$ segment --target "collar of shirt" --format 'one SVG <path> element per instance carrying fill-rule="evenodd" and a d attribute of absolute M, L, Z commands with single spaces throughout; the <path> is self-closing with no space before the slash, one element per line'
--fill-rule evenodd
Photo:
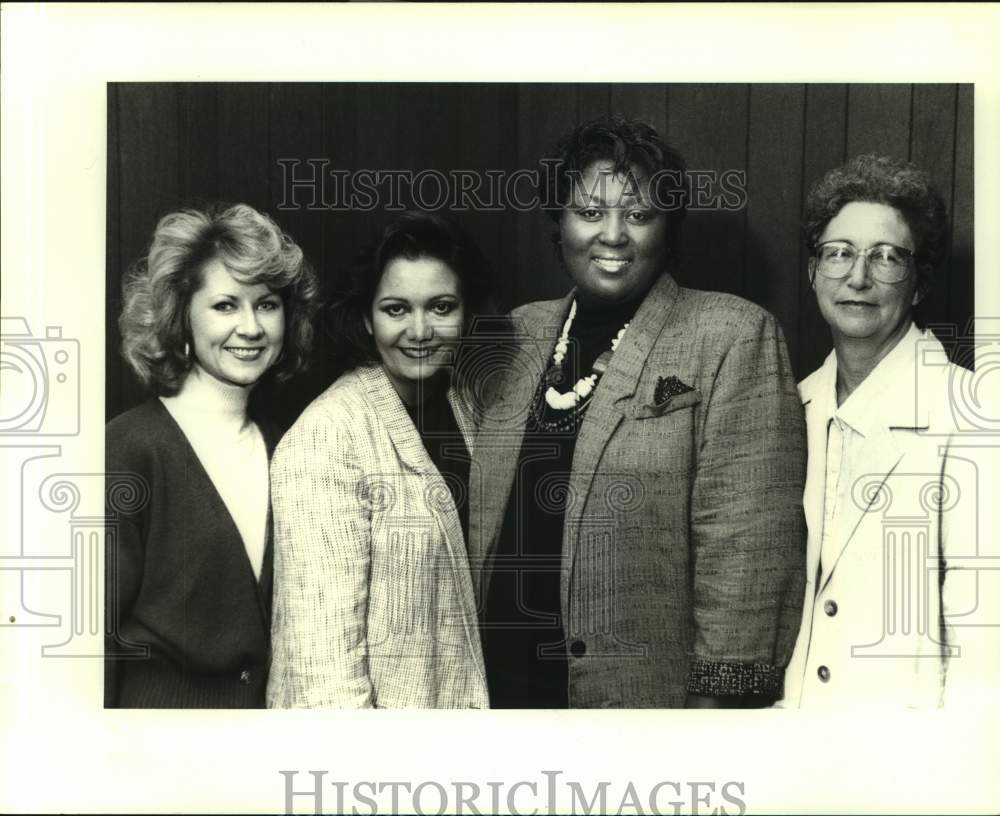
<path fill-rule="evenodd" d="M 856 432 L 866 437 L 886 429 L 896 427 L 913 428 L 927 426 L 926 418 L 919 417 L 916 393 L 920 343 L 933 336 L 911 325 L 909 330 L 844 402 L 838 408 L 836 404 L 836 384 L 837 372 L 836 351 L 832 352 L 823 365 L 823 375 L 814 394 L 827 426 L 831 419 L 836 419 Z"/>

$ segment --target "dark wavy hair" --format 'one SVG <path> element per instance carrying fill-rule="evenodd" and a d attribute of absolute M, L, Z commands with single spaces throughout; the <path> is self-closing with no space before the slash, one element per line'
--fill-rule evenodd
<path fill-rule="evenodd" d="M 479 326 L 478 316 L 497 314 L 498 308 L 494 293 L 492 270 L 485 257 L 471 237 L 453 221 L 434 212 L 410 211 L 402 214 L 388 224 L 376 240 L 357 256 L 348 273 L 346 284 L 333 300 L 329 310 L 329 331 L 332 347 L 336 349 L 338 367 L 348 368 L 378 362 L 379 356 L 374 341 L 365 326 L 365 316 L 370 317 L 376 290 L 388 265 L 396 259 L 416 260 L 422 258 L 432 258 L 442 262 L 457 275 L 465 311 L 465 334 Z"/>
<path fill-rule="evenodd" d="M 897 210 L 906 222 L 914 239 L 918 294 L 923 298 L 933 285 L 935 272 L 941 267 L 949 248 L 948 217 L 944 200 L 931 181 L 929 174 L 910 163 L 887 156 L 865 153 L 828 172 L 812 187 L 806 199 L 802 224 L 803 236 L 810 252 L 814 254 L 819 238 L 829 222 L 849 203 L 860 202 L 884 204 Z"/>
<path fill-rule="evenodd" d="M 564 208 L 571 198 L 574 183 L 590 165 L 598 161 L 612 162 L 614 175 L 627 176 L 635 168 L 653 184 L 653 204 L 666 213 L 667 245 L 673 255 L 677 246 L 680 226 L 685 216 L 688 198 L 687 164 L 682 156 L 662 139 L 654 127 L 644 120 L 614 114 L 600 117 L 581 124 L 560 139 L 551 154 L 542 161 L 548 170 L 541 175 L 542 183 L 540 193 L 554 227 L 553 241 L 559 242 L 558 225 Z"/>
<path fill-rule="evenodd" d="M 207 263 L 218 259 L 237 280 L 249 284 L 263 283 L 281 296 L 285 311 L 285 333 L 281 357 L 267 374 L 280 383 L 305 368 L 313 339 L 313 319 L 319 307 L 319 289 L 317 277 L 298 246 L 269 217 L 244 204 L 218 205 L 205 209 L 186 209 L 168 214 L 158 222 L 147 257 L 134 264 L 123 285 L 124 306 L 119 321 L 122 338 L 122 354 L 144 385 L 163 395 L 175 395 L 194 362 L 184 349 L 191 341 L 189 314 L 190 299 L 202 284 L 202 273 Z"/>

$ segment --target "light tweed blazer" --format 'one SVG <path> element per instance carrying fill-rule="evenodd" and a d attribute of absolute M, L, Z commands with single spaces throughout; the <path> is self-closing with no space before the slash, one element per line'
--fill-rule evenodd
<path fill-rule="evenodd" d="M 466 549 L 452 495 L 424 448 L 417 431 L 381 366 L 361 367 L 341 377 L 308 407 L 277 447 L 272 466 L 275 557 L 271 671 L 267 691 L 268 707 L 487 708 L 488 698 Z M 469 413 L 454 389 L 448 394 L 458 423 L 471 451 Z"/>
<path fill-rule="evenodd" d="M 689 691 L 702 694 L 778 693 L 799 625 L 804 581 L 805 534 L 801 500 L 805 468 L 805 423 L 779 325 L 767 311 L 734 296 L 683 289 L 666 273 L 647 294 L 595 391 L 576 441 L 564 526 L 562 549 L 561 608 L 570 652 L 569 697 L 572 707 L 680 707 Z M 491 571 L 502 567 L 493 558 L 525 431 L 528 406 L 550 358 L 573 292 L 561 300 L 528 304 L 512 314 L 519 339 L 494 404 L 483 415 L 473 469 L 483 480 L 481 506 L 471 505 L 470 552 L 479 598 L 486 597 Z M 539 439 L 537 455 L 545 455 L 546 439 Z"/>

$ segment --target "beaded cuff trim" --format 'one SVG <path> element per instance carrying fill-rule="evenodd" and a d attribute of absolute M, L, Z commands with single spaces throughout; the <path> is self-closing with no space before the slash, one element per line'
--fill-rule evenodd
<path fill-rule="evenodd" d="M 767 695 L 774 695 L 781 693 L 784 671 L 768 664 L 745 664 L 716 662 L 704 660 L 695 660 L 691 666 L 688 684 L 688 692 L 704 696 Z"/>

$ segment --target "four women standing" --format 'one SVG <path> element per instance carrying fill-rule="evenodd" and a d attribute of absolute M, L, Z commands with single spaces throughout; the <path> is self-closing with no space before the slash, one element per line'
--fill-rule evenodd
<path fill-rule="evenodd" d="M 272 549 L 267 458 L 276 440 L 247 416 L 248 393 L 269 373 L 279 378 L 301 367 L 310 338 L 317 284 L 297 247 L 267 218 L 242 205 L 217 213 L 178 212 L 159 223 L 148 263 L 129 281 L 122 324 L 126 359 L 161 396 L 108 425 L 108 471 L 138 475 L 150 487 L 150 504 L 123 520 L 109 558 L 107 706 L 254 706 L 288 707 L 597 707 L 760 706 L 784 695 L 783 706 L 856 702 L 937 705 L 955 677 L 976 675 L 976 661 L 956 667 L 954 615 L 972 590 L 949 559 L 960 536 L 962 465 L 952 454 L 947 380 L 957 376 L 936 340 L 912 327 L 912 314 L 944 245 L 944 209 L 921 172 L 886 159 L 864 156 L 824 177 L 806 203 L 810 280 L 834 338 L 834 353 L 799 389 L 808 426 L 807 555 L 802 513 L 806 431 L 780 328 L 770 314 L 738 297 L 683 289 L 671 277 L 683 212 L 683 161 L 644 123 L 609 117 L 578 127 L 560 143 L 549 195 L 559 258 L 574 286 L 564 298 L 516 309 L 507 367 L 478 371 L 490 388 L 462 373 L 462 350 L 476 316 L 490 313 L 487 264 L 470 239 L 446 218 L 413 212 L 394 220 L 352 273 L 349 290 L 334 306 L 335 354 L 352 368 L 309 406 L 277 448 L 269 482 L 274 511 L 274 616 L 270 618 Z M 902 547 L 886 538 L 885 505 L 917 496 L 929 520 L 926 535 Z M 919 579 L 903 631 L 886 610 L 901 559 Z M 142 659 L 113 659 L 130 648 Z M 914 473 L 931 479 L 917 490 Z"/>

